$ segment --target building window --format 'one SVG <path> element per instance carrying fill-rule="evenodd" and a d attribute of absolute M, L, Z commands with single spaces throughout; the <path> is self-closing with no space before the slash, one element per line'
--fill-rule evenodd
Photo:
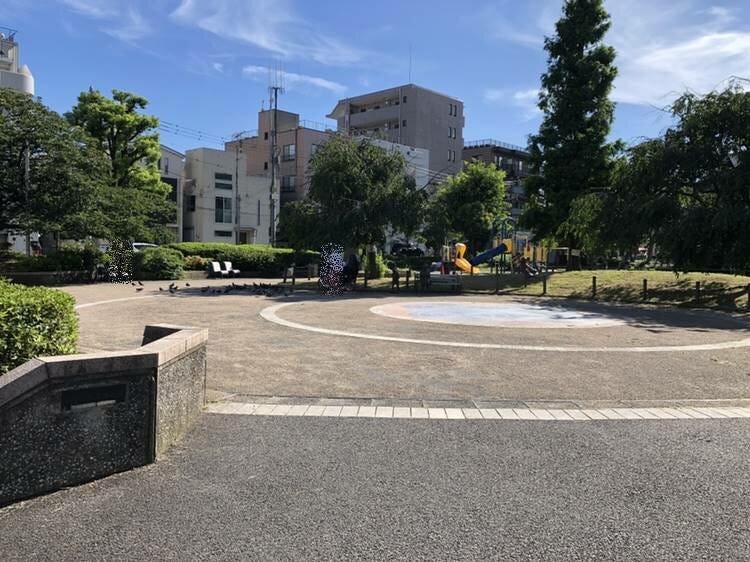
<path fill-rule="evenodd" d="M 217 237 L 232 237 L 232 231 L 219 230 L 215 230 L 213 234 Z"/>
<path fill-rule="evenodd" d="M 455 139 L 457 136 L 457 128 L 453 127 L 449 127 L 449 138 Z"/>
<path fill-rule="evenodd" d="M 267 131 L 265 132 L 264 133 L 264 140 L 268 140 L 269 137 L 267 136 L 269 135 Z"/>
<path fill-rule="evenodd" d="M 448 161 L 451 162 L 455 162 L 456 154 L 454 150 L 449 149 L 448 152 Z"/>
<path fill-rule="evenodd" d="M 296 144 L 283 145 L 282 156 L 282 161 L 290 161 L 296 158 Z"/>
<path fill-rule="evenodd" d="M 261 202 L 259 199 L 257 202 L 257 225 L 260 226 L 261 222 Z"/>
<path fill-rule="evenodd" d="M 268 170 L 268 162 L 266 162 L 268 161 L 264 162 L 264 170 Z"/>
<path fill-rule="evenodd" d="M 407 126 L 407 122 L 408 121 L 404 120 L 402 122 L 402 127 L 406 127 Z"/>
<path fill-rule="evenodd" d="M 190 212 L 195 212 L 196 208 L 196 196 L 194 195 L 190 195 L 187 199 L 187 211 Z"/>
<path fill-rule="evenodd" d="M 216 189 L 227 190 L 231 190 L 233 189 L 233 185 L 231 183 L 215 182 L 215 187 Z"/>
<path fill-rule="evenodd" d="M 403 103 L 407 103 L 407 97 L 405 94 L 403 97 Z"/>
<path fill-rule="evenodd" d="M 220 223 L 232 223 L 232 199 L 228 197 L 215 197 L 215 222 Z"/>
<path fill-rule="evenodd" d="M 281 187 L 281 192 L 286 193 L 294 192 L 296 184 L 296 176 L 292 175 L 282 176 Z"/>
<path fill-rule="evenodd" d="M 169 160 L 166 156 L 164 159 L 163 157 L 164 170 L 165 174 L 169 174 Z"/>
<path fill-rule="evenodd" d="M 222 173 L 216 172 L 215 175 L 215 179 L 218 180 L 227 181 L 231 182 L 233 178 L 232 174 Z"/>

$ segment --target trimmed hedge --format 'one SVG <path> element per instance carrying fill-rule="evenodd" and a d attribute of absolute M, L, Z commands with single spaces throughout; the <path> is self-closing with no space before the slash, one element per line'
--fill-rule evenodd
<path fill-rule="evenodd" d="M 231 261 L 234 268 L 238 269 L 244 273 L 254 273 L 273 276 L 279 275 L 283 269 L 292 265 L 303 266 L 318 262 L 320 253 L 311 251 L 297 252 L 289 248 L 277 248 L 266 245 L 237 245 L 222 243 L 183 242 L 168 245 L 168 247 L 179 251 L 188 256 L 199 256 L 210 260 L 225 261 Z"/>
<path fill-rule="evenodd" d="M 102 259 L 102 253 L 97 249 L 86 246 L 79 248 L 64 248 L 43 256 L 12 255 L 7 262 L 0 264 L 0 269 L 18 272 L 54 272 L 59 270 L 68 271 L 92 271 Z"/>
<path fill-rule="evenodd" d="M 75 353 L 78 334 L 78 322 L 74 307 L 75 302 L 72 296 L 57 290 L 41 287 L 31 287 L 10 283 L 0 279 L 0 375 L 35 357 Z"/>
<path fill-rule="evenodd" d="M 161 280 L 169 280 L 180 279 L 183 275 L 184 257 L 182 253 L 174 249 L 166 247 L 159 247 L 157 248 L 151 248 L 138 252 L 133 252 L 133 265 L 134 277 L 138 279 Z"/>

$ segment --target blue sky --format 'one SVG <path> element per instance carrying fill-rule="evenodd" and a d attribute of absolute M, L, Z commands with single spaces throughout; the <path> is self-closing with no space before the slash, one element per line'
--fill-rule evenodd
<path fill-rule="evenodd" d="M 149 111 L 167 122 L 221 136 L 256 127 L 256 112 L 268 98 L 269 68 L 283 72 L 286 89 L 279 107 L 300 113 L 303 119 L 322 122 L 339 98 L 409 82 L 409 52 L 412 51 L 411 82 L 459 97 L 465 102 L 465 140 L 492 138 L 525 145 L 527 136 L 539 127 L 539 115 L 535 108 L 536 93 L 546 60 L 541 44 L 559 16 L 563 0 L 502 0 L 462 2 L 435 0 L 381 0 L 375 3 L 285 0 L 1 0 L 0 25 L 17 29 L 23 61 L 35 74 L 37 94 L 56 111 L 68 111 L 80 91 L 92 86 L 105 92 L 115 88 L 136 92 L 150 99 Z M 745 0 L 607 0 L 614 24 L 606 40 L 617 48 L 620 73 L 613 96 L 618 105 L 612 136 L 630 142 L 659 133 L 670 121 L 662 109 L 686 87 L 701 93 L 715 88 L 732 75 L 750 78 L 750 3 Z M 163 134 L 164 143 L 179 149 L 212 144 L 215 138 L 192 139 L 182 135 Z"/>

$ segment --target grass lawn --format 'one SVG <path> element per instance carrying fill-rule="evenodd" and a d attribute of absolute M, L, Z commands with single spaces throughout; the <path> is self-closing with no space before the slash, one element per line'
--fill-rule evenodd
<path fill-rule="evenodd" d="M 741 311 L 749 311 L 747 290 L 750 283 L 750 277 L 721 274 L 688 273 L 679 275 L 666 271 L 591 270 L 551 273 L 547 281 L 547 296 L 569 298 L 588 299 L 592 298 L 592 277 L 597 277 L 597 300 L 620 302 L 645 302 L 655 304 L 667 304 L 692 307 L 696 306 Z M 542 295 L 542 277 L 525 280 L 522 275 L 506 274 L 499 277 L 499 294 L 507 294 L 537 296 Z M 463 275 L 464 293 L 494 293 L 496 285 L 495 275 L 490 274 L 481 274 L 473 276 Z M 368 291 L 386 291 L 390 289 L 390 278 L 368 281 Z M 317 289 L 317 282 L 296 283 L 299 289 Z M 695 283 L 700 281 L 701 289 L 700 301 L 695 300 Z M 643 300 L 643 282 L 646 278 L 648 286 L 647 300 Z M 402 276 L 401 283 L 403 293 L 405 281 Z M 364 289 L 360 278 L 358 289 Z"/>

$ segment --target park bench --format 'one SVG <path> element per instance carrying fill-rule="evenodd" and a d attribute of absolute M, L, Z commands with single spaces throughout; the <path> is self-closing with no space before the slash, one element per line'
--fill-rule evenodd
<path fill-rule="evenodd" d="M 427 278 L 427 290 L 458 292 L 461 292 L 462 288 L 462 281 L 460 275 L 430 275 Z M 420 272 L 414 272 L 415 277 L 414 282 L 415 290 L 420 290 L 423 286 Z"/>
<path fill-rule="evenodd" d="M 228 277 L 230 273 L 222 268 L 220 263 L 216 261 L 210 261 L 209 276 L 215 278 Z"/>
<path fill-rule="evenodd" d="M 226 271 L 228 276 L 231 277 L 235 277 L 239 275 L 241 270 L 235 269 L 232 266 L 232 262 L 228 261 L 224 261 L 220 263 L 222 263 L 222 268 L 221 266 L 222 271 Z"/>

